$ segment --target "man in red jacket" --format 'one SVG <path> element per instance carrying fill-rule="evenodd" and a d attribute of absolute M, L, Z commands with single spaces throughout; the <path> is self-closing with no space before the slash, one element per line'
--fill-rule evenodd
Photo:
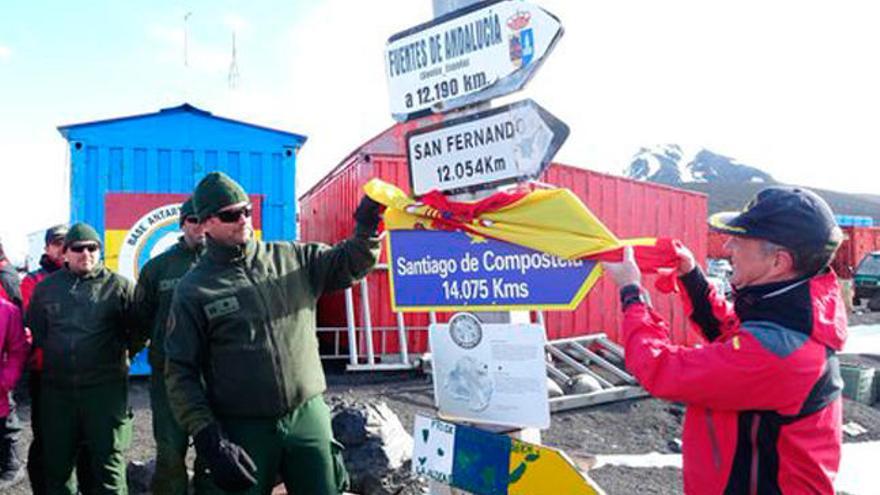
<path fill-rule="evenodd" d="M 710 285 L 686 248 L 679 250 L 678 285 L 691 320 L 707 341 L 703 346 L 685 347 L 670 342 L 668 325 L 653 310 L 640 284 L 640 273 L 629 249 L 622 263 L 605 265 L 619 286 L 624 316 L 622 331 L 627 367 L 653 396 L 687 404 L 683 435 L 683 471 L 685 492 L 695 494 L 723 494 L 834 493 L 832 482 L 839 466 L 841 446 L 842 384 L 836 355 L 846 339 L 846 314 L 835 276 L 828 266 L 843 237 L 826 202 L 805 189 L 777 187 L 762 190 L 741 212 L 716 214 L 710 218 L 710 227 L 732 235 L 726 245 L 733 267 L 734 302 L 730 303 Z"/>

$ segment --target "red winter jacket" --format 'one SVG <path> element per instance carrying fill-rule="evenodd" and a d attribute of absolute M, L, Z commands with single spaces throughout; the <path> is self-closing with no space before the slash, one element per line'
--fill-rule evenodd
<path fill-rule="evenodd" d="M 9 392 L 13 390 L 22 373 L 28 353 L 28 348 L 23 327 L 21 313 L 17 306 L 3 299 L 0 299 L 0 418 L 8 417 L 10 406 L 8 400 Z"/>
<path fill-rule="evenodd" d="M 627 367 L 653 396 L 687 404 L 683 435 L 683 473 L 686 494 L 834 494 L 832 482 L 838 470 L 841 449 L 842 381 L 835 352 L 842 348 L 846 335 L 846 314 L 834 273 L 829 271 L 811 278 L 746 288 L 738 292 L 732 305 L 716 292 L 698 269 L 678 280 L 692 321 L 709 342 L 699 347 L 683 347 L 670 342 L 668 325 L 646 304 L 635 302 L 625 309 L 623 328 Z"/>

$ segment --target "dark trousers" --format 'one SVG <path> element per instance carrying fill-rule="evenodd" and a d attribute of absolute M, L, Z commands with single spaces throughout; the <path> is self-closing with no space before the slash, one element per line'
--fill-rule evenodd
<path fill-rule="evenodd" d="M 156 466 L 151 485 L 153 493 L 159 495 L 187 495 L 188 479 L 185 463 L 185 459 L 188 443 L 188 436 L 173 416 L 168 400 L 162 368 L 153 367 L 151 377 L 151 386 L 150 390 L 153 428 L 153 433 L 156 444 Z"/>
<path fill-rule="evenodd" d="M 46 495 L 46 484 L 42 440 L 42 429 L 40 425 L 40 410 L 41 372 L 30 370 L 28 377 L 29 394 L 31 398 L 31 424 L 33 439 L 28 450 L 27 465 L 28 475 L 33 495 Z M 78 485 L 81 493 L 88 495 L 94 494 L 94 484 L 88 462 L 88 457 L 83 444 L 77 454 L 76 471 L 67 482 L 67 486 L 72 489 Z"/>
<path fill-rule="evenodd" d="M 16 405 L 12 396 L 12 392 L 9 392 L 8 397 L 10 406 L 9 411 L 9 415 L 4 418 L 0 418 L 0 473 L 16 472 L 21 466 L 21 462 L 19 457 L 18 448 L 20 436 L 21 425 L 16 413 Z"/>
<path fill-rule="evenodd" d="M 339 444 L 333 439 L 328 406 L 320 395 L 309 400 L 290 413 L 276 419 L 221 418 L 220 422 L 229 439 L 243 447 L 257 466 L 257 486 L 245 491 L 236 493 L 240 495 L 262 495 L 270 493 L 280 474 L 289 495 L 338 495 L 348 486 L 348 477 L 342 458 Z M 196 458 L 194 485 L 196 495 L 214 495 L 227 493 L 220 490 L 212 483 L 206 466 L 201 458 Z"/>

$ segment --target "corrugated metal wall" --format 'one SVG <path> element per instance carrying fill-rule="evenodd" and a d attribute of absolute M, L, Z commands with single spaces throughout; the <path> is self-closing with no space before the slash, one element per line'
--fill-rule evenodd
<path fill-rule="evenodd" d="M 854 271 L 863 257 L 867 254 L 874 251 L 880 251 L 880 227 L 843 227 L 842 229 L 845 235 L 845 239 L 838 251 L 834 261 L 832 263 L 832 267 L 839 276 L 843 278 L 852 278 L 854 275 Z"/>
<path fill-rule="evenodd" d="M 103 235 L 104 225 L 104 197 L 106 193 L 132 192 L 145 193 L 176 193 L 189 194 L 204 174 L 213 171 L 223 171 L 241 183 L 249 194 L 263 194 L 263 235 L 266 240 L 294 239 L 296 235 L 296 193 L 294 189 L 296 168 L 296 153 L 306 139 L 302 136 L 217 117 L 187 105 L 151 114 L 68 126 L 59 129 L 70 144 L 71 174 L 71 222 L 82 221 L 90 223 Z"/>
<path fill-rule="evenodd" d="M 563 165 L 553 165 L 541 180 L 547 183 L 569 188 L 620 237 L 666 236 L 679 238 L 692 249 L 701 262 L 705 260 L 707 239 L 707 200 L 704 195 L 648 183 L 639 182 Z M 362 194 L 362 185 L 375 176 L 409 191 L 408 171 L 405 156 L 355 154 L 300 198 L 302 240 L 333 243 L 349 236 L 353 227 L 351 216 Z M 549 312 L 545 315 L 549 339 L 600 332 L 604 332 L 617 339 L 620 313 L 617 292 L 610 281 L 601 280 L 576 311 Z M 396 315 L 391 311 L 387 273 L 383 271 L 369 276 L 371 319 L 374 327 L 396 327 Z M 679 304 L 672 297 L 656 294 L 651 287 L 654 304 L 663 316 L 671 321 L 675 340 L 679 342 L 695 342 L 696 336 L 686 330 L 685 319 Z M 319 304 L 319 327 L 341 327 L 345 325 L 345 313 L 342 292 L 325 296 Z M 428 346 L 425 332 L 410 333 L 409 350 L 422 353 Z M 428 326 L 428 317 L 424 314 L 405 314 L 406 326 Z M 394 350 L 397 337 L 394 332 L 383 332 Z M 378 341 L 382 336 L 378 331 L 373 338 L 376 352 L 380 351 Z M 363 315 L 357 314 L 358 325 Z"/>

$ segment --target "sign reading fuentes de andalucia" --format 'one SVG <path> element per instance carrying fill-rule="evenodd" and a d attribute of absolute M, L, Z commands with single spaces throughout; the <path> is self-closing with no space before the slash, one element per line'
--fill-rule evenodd
<path fill-rule="evenodd" d="M 385 57 L 386 73 L 389 85 L 391 114 L 397 121 L 404 121 L 431 111 L 443 112 L 508 94 L 521 89 L 536 71 L 563 33 L 559 20 L 539 7 L 517 0 L 497 0 L 493 2 L 484 2 L 451 13 L 392 36 L 387 43 Z"/>
<path fill-rule="evenodd" d="M 569 134 L 569 128 L 530 99 L 510 105 L 439 123 L 406 135 L 412 191 L 417 197 L 434 189 L 451 192 L 489 188 L 505 183 L 537 178 L 546 168 Z"/>

